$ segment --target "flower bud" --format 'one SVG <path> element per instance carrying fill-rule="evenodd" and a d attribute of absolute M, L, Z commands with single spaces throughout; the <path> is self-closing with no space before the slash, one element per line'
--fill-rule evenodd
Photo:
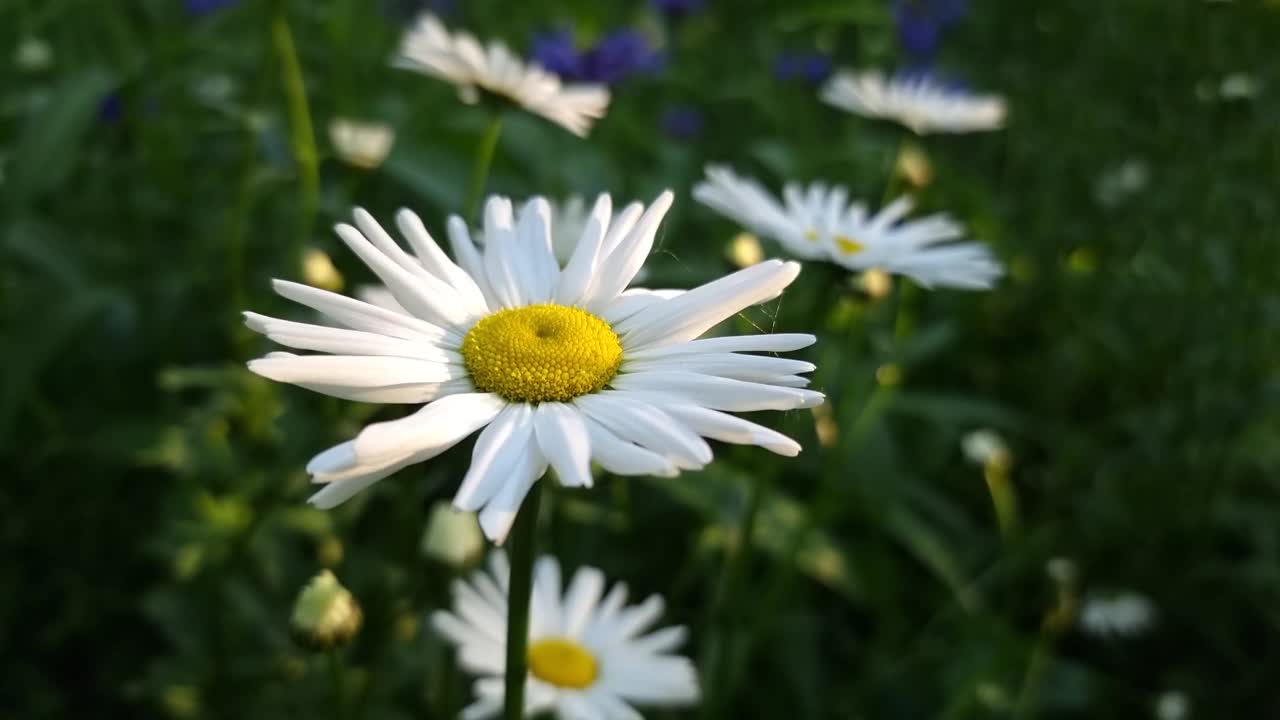
<path fill-rule="evenodd" d="M 340 584 L 331 571 L 325 570 L 315 576 L 299 595 L 295 603 L 291 623 L 291 627 L 295 640 L 304 647 L 317 650 L 329 649 L 346 644 L 356 635 L 362 625 L 362 613 L 358 603 L 349 591 Z"/>

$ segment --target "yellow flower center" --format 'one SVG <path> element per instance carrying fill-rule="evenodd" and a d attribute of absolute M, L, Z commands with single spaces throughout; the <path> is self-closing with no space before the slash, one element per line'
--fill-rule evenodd
<path fill-rule="evenodd" d="M 578 689 L 590 687 L 595 681 L 598 675 L 598 665 L 594 656 L 585 648 L 571 640 L 563 638 L 546 638 L 531 643 L 528 649 L 528 665 L 530 673 L 542 681 L 560 687 Z"/>
<path fill-rule="evenodd" d="M 615 375 L 622 361 L 622 348 L 618 337 L 606 322 L 582 309 L 552 304 L 541 304 L 499 311 L 480 320 L 464 337 L 461 353 L 474 385 L 481 391 L 495 393 L 512 402 L 536 403 L 547 401 L 564 401 L 602 389 Z"/>
<path fill-rule="evenodd" d="M 841 253 L 848 255 L 854 254 L 863 250 L 865 246 L 853 239 L 846 236 L 836 236 L 834 240 L 837 248 Z"/>
<path fill-rule="evenodd" d="M 809 230 L 804 233 L 804 238 L 812 242 L 818 242 L 819 236 L 816 230 Z"/>

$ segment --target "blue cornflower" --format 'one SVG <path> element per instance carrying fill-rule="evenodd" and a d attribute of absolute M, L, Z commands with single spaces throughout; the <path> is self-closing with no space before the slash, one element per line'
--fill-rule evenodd
<path fill-rule="evenodd" d="M 660 13 L 671 19 L 681 19 L 702 10 L 705 5 L 705 0 L 651 0 L 651 5 Z"/>
<path fill-rule="evenodd" d="M 942 35 L 945 30 L 963 17 L 967 11 L 967 0 L 893 0 L 893 14 L 897 26 L 899 42 L 907 54 L 921 61 L 931 60 L 940 45 Z"/>
<path fill-rule="evenodd" d="M 690 141 L 698 137 L 704 129 L 705 121 L 702 112 L 692 106 L 678 105 L 667 108 L 663 113 L 660 120 L 660 127 L 667 136 L 680 141 Z"/>
<path fill-rule="evenodd" d="M 211 14 L 231 5 L 235 4 L 239 0 L 186 0 L 185 4 L 187 13 L 192 16 L 196 17 L 200 17 Z"/>
<path fill-rule="evenodd" d="M 815 85 L 821 84 L 831 73 L 833 68 L 830 58 L 823 54 L 816 52 L 806 52 L 804 53 L 784 53 L 777 58 L 774 64 L 774 73 L 777 78 L 783 80 L 800 80 Z"/>
<path fill-rule="evenodd" d="M 123 115 L 123 102 L 121 97 L 117 92 L 113 92 L 100 99 L 97 108 L 97 117 L 99 121 L 105 125 L 115 125 L 120 121 Z"/>
<path fill-rule="evenodd" d="M 576 49 L 571 32 L 561 30 L 540 34 L 534 41 L 532 59 L 546 69 L 569 81 L 614 84 L 632 75 L 656 70 L 662 65 L 663 59 L 642 34 L 630 29 L 621 29 L 610 33 L 599 40 L 593 47 L 580 51 Z"/>

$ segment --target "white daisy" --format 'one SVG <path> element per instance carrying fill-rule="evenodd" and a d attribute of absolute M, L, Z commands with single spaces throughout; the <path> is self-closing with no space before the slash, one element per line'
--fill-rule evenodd
<path fill-rule="evenodd" d="M 752 353 L 793 351 L 815 342 L 809 334 L 769 334 L 696 339 L 742 309 L 777 298 L 799 273 L 799 264 L 770 260 L 686 292 L 627 288 L 647 257 L 673 195 L 666 191 L 648 208 L 633 202 L 615 216 L 609 195 L 601 195 L 568 262 L 562 267 L 552 255 L 549 203 L 536 197 L 516 213 L 507 198 L 490 197 L 483 216 L 484 247 L 478 249 L 462 219 L 452 216 L 447 227 L 456 262 L 447 257 L 414 213 L 402 209 L 395 220 L 415 253 L 410 256 L 364 210 L 355 210 L 355 226 L 338 225 L 337 235 L 379 276 L 401 312 L 288 281 L 275 281 L 277 293 L 316 310 L 343 328 L 299 323 L 246 312 L 249 327 L 288 347 L 330 355 L 271 354 L 248 364 L 254 373 L 337 397 L 366 402 L 427 404 L 409 417 L 367 426 L 356 438 L 318 454 L 307 466 L 315 482 L 326 485 L 310 502 L 328 509 L 403 467 L 432 458 L 483 427 L 454 503 L 459 510 L 478 511 L 487 537 L 502 542 L 526 493 L 550 465 L 563 486 L 591 486 L 591 460 L 617 475 L 671 475 L 705 466 L 713 456 L 704 438 L 758 446 L 792 457 L 801 447 L 789 437 L 726 413 L 772 409 L 784 410 L 821 405 L 823 394 L 805 388 L 811 363 Z"/>
<path fill-rule="evenodd" d="M 671 653 L 686 640 L 686 628 L 677 626 L 650 631 L 664 608 L 662 597 L 654 595 L 638 605 L 626 606 L 627 589 L 624 583 L 615 584 L 606 595 L 604 573 L 588 566 L 577 570 L 562 592 L 560 566 L 554 558 L 543 556 L 536 565 L 530 605 L 525 715 L 554 711 L 561 720 L 596 718 L 641 719 L 632 704 L 654 707 L 690 706 L 699 700 L 696 670 L 688 659 Z M 465 720 L 480 720 L 498 715 L 503 708 L 509 566 L 504 554 L 496 551 L 491 558 L 491 572 L 478 571 L 469 582 L 458 580 L 453 585 L 454 613 L 438 611 L 431 616 L 434 628 L 457 647 L 459 662 L 466 671 L 483 676 L 474 683 L 476 699 L 460 716 Z"/>
<path fill-rule="evenodd" d="M 389 126 L 381 123 L 363 122 L 347 118 L 335 118 L 328 126 L 330 139 L 336 153 L 344 162 L 359 168 L 372 169 L 381 165 L 388 155 L 394 142 L 396 132 Z"/>
<path fill-rule="evenodd" d="M 994 95 L 976 95 L 947 87 L 925 74 L 900 75 L 888 79 L 878 70 L 858 71 L 842 70 L 829 79 L 822 89 L 821 97 L 827 103 L 852 113 L 867 117 L 891 119 L 920 135 L 931 133 L 960 133 L 1000 129 L 1006 117 L 1006 103 L 1002 97 Z"/>
<path fill-rule="evenodd" d="M 608 88 L 597 84 L 563 84 L 559 77 L 534 64 L 527 64 L 503 44 L 492 40 L 486 48 L 471 34 L 464 32 L 451 33 L 433 14 L 423 13 L 404 35 L 394 65 L 436 77 L 454 84 L 464 102 L 473 103 L 479 100 L 479 89 L 505 98 L 560 125 L 579 136 L 586 136 L 594 120 L 604 117 L 610 98 Z"/>
<path fill-rule="evenodd" d="M 855 271 L 877 269 L 909 277 L 923 285 L 969 289 L 990 289 L 1003 270 L 983 244 L 956 241 L 965 235 L 961 225 L 944 213 L 902 222 L 913 201 L 904 195 L 870 217 L 861 202 L 850 202 L 847 188 L 815 182 L 806 187 L 790 182 L 784 188 L 781 202 L 754 179 L 739 176 L 727 167 L 713 165 L 706 168 L 706 179 L 694 188 L 695 199 L 758 234 L 773 238 L 798 258 L 828 260 Z"/>
<path fill-rule="evenodd" d="M 1146 596 L 1133 592 L 1123 592 L 1111 594 L 1092 594 L 1085 599 L 1080 614 L 1079 620 L 1082 627 L 1086 632 L 1099 637 L 1121 636 L 1130 636 L 1142 633 L 1153 624 L 1156 613 L 1154 605 Z"/>

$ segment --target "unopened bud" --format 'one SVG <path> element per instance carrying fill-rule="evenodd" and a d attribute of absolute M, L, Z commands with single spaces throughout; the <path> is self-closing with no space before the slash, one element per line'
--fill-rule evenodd
<path fill-rule="evenodd" d="M 485 547 L 485 541 L 480 526 L 474 513 L 456 510 L 449 503 L 439 502 L 433 506 L 421 542 L 420 550 L 426 556 L 456 568 L 468 567 L 480 556 Z"/>
<path fill-rule="evenodd" d="M 358 603 L 349 591 L 340 584 L 331 571 L 325 570 L 314 577 L 301 592 L 296 600 L 291 621 L 291 626 L 295 640 L 303 647 L 320 650 L 341 646 L 350 641 L 358 632 L 362 623 L 362 613 Z"/>

